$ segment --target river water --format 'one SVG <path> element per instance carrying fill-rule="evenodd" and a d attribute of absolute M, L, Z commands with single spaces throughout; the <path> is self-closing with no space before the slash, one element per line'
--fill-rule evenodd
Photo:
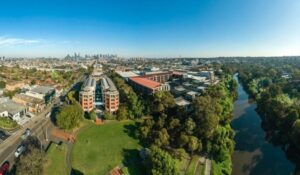
<path fill-rule="evenodd" d="M 275 147 L 271 144 L 268 143 L 265 139 L 265 133 L 261 126 L 261 120 L 259 116 L 255 111 L 256 105 L 255 103 L 251 103 L 248 99 L 248 94 L 244 90 L 241 84 L 238 82 L 238 98 L 234 105 L 234 117 L 231 124 L 233 129 L 236 131 L 235 141 L 236 143 L 235 150 L 232 156 L 233 168 L 232 175 L 288 175 L 293 174 L 295 167 L 286 157 L 283 151 L 279 147 Z M 233 77 L 238 81 L 236 73 L 236 75 Z"/>

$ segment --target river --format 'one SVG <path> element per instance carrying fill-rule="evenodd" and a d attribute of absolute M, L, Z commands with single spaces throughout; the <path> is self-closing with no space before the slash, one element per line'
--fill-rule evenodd
<path fill-rule="evenodd" d="M 234 105 L 234 117 L 231 124 L 233 129 L 236 131 L 235 141 L 236 143 L 235 150 L 232 156 L 233 168 L 232 175 L 288 175 L 293 174 L 295 167 L 286 157 L 284 152 L 278 147 L 274 147 L 272 144 L 268 143 L 265 139 L 265 133 L 261 126 L 261 120 L 259 116 L 255 111 L 256 105 L 248 100 L 248 95 L 245 91 L 242 86 L 239 82 L 237 78 L 237 73 L 234 77 L 238 82 L 238 98 Z"/>

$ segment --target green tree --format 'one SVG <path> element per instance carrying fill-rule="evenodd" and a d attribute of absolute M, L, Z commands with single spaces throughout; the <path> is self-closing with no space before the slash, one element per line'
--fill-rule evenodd
<path fill-rule="evenodd" d="M 172 157 L 170 154 L 155 146 L 154 146 L 150 148 L 150 153 L 148 154 L 147 155 L 145 162 L 145 166 L 147 170 L 147 174 L 152 175 L 179 175 L 178 166 L 178 164 L 176 160 L 172 158 Z"/>
<path fill-rule="evenodd" d="M 160 131 L 156 131 L 154 135 L 155 135 L 154 138 L 154 144 L 155 144 L 160 147 L 169 145 L 169 139 L 170 137 L 166 129 L 164 128 L 163 127 Z"/>
<path fill-rule="evenodd" d="M 26 151 L 23 153 L 17 161 L 16 164 L 16 174 L 19 175 L 38 175 L 43 174 L 43 164 L 46 160 L 44 151 L 40 149 L 40 144 L 37 138 L 31 137 L 28 140 L 27 147 Z"/>
<path fill-rule="evenodd" d="M 118 110 L 117 113 L 117 120 L 124 120 L 128 119 L 128 113 L 127 108 L 123 105 L 121 105 Z"/>
<path fill-rule="evenodd" d="M 30 85 L 35 85 L 36 84 L 36 80 L 32 80 L 30 83 Z"/>
<path fill-rule="evenodd" d="M 188 145 L 188 149 L 191 153 L 193 156 L 194 151 L 196 151 L 199 147 L 199 142 L 198 138 L 194 136 L 190 136 L 189 138 Z"/>
<path fill-rule="evenodd" d="M 89 114 L 90 119 L 94 121 L 97 119 L 97 115 L 95 111 L 93 109 Z"/>
<path fill-rule="evenodd" d="M 76 103 L 77 104 L 65 105 L 61 107 L 57 116 L 56 121 L 57 125 L 62 129 L 69 130 L 79 126 L 80 123 L 83 118 L 84 114 L 84 113 L 81 107 Z"/>
<path fill-rule="evenodd" d="M 184 128 L 185 126 L 185 132 L 191 135 L 192 135 L 194 130 L 196 127 L 196 125 L 192 118 L 188 118 L 185 123 Z"/>
<path fill-rule="evenodd" d="M 4 89 L 6 85 L 7 84 L 3 81 L 0 81 L 0 89 Z"/>
<path fill-rule="evenodd" d="M 165 111 L 169 108 L 171 108 L 175 106 L 175 102 L 173 97 L 170 93 L 170 92 L 165 91 L 162 91 L 155 93 L 154 96 L 152 108 L 152 111 L 159 113 L 161 113 Z"/>

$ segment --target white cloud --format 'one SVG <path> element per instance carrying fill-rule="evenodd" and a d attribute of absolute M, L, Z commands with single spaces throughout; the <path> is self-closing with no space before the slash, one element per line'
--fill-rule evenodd
<path fill-rule="evenodd" d="M 24 45 L 33 44 L 40 43 L 40 41 L 39 40 L 27 39 L 18 38 L 4 37 L 0 37 L 0 46 L 11 46 Z"/>

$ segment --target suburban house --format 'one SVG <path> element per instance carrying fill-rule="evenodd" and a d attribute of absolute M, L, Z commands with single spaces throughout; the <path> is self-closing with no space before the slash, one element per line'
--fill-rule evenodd
<path fill-rule="evenodd" d="M 25 105 L 19 104 L 11 100 L 7 97 L 2 97 L 4 98 L 0 98 L 0 117 L 8 117 L 18 122 L 24 117 L 25 117 L 28 110 L 26 106 Z"/>

